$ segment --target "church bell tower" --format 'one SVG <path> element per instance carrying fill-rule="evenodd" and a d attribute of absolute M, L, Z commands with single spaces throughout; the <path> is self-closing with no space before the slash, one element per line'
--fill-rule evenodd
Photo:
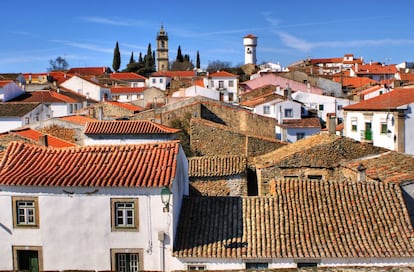
<path fill-rule="evenodd" d="M 163 27 L 163 25 L 162 24 L 160 30 L 157 34 L 157 39 L 156 37 L 157 45 L 157 71 L 168 71 L 169 69 L 168 48 L 168 35 L 165 31 Z"/>

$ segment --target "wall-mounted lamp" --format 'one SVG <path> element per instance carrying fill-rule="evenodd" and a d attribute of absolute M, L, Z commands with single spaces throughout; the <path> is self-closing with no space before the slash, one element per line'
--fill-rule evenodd
<path fill-rule="evenodd" d="M 172 193 L 171 193 L 170 189 L 166 186 L 162 188 L 161 193 L 161 200 L 164 205 L 163 210 L 163 212 L 169 212 L 169 204 L 171 196 Z"/>

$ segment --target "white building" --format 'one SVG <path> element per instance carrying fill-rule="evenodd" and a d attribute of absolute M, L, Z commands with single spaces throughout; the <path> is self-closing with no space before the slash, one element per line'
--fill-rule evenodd
<path fill-rule="evenodd" d="M 5 158 L 0 168 L 0 225 L 0 270 L 60 271 L 65 270 L 146 271 L 170 271 L 181 265 L 171 254 L 178 223 L 183 195 L 188 195 L 188 163 L 179 142 L 167 142 L 155 144 L 69 148 L 65 149 L 53 149 L 12 141 L 7 149 Z"/>
<path fill-rule="evenodd" d="M 256 57 L 257 37 L 252 34 L 249 34 L 243 38 L 243 42 L 245 55 L 245 64 L 256 64 L 257 60 Z"/>
<path fill-rule="evenodd" d="M 414 142 L 410 140 L 414 138 L 414 116 L 413 112 L 414 102 L 414 89 L 394 89 L 394 91 L 380 95 L 353 105 L 348 106 L 344 108 L 344 135 L 359 141 L 363 141 L 372 142 L 373 145 L 393 150 L 410 154 L 414 154 Z"/>
<path fill-rule="evenodd" d="M 0 104 L 0 133 L 3 132 L 40 122 L 44 120 L 48 119 L 52 117 L 52 113 L 51 109 L 44 104 L 37 102 L 4 102 Z"/>
<path fill-rule="evenodd" d="M 356 103 L 351 100 L 343 98 L 338 98 L 331 96 L 322 95 L 304 92 L 302 91 L 299 91 L 292 93 L 292 98 L 297 101 L 301 102 L 308 110 L 312 110 L 316 111 L 319 118 L 327 123 L 327 114 L 335 113 L 336 117 L 340 120 L 343 120 L 343 107 Z"/>
<path fill-rule="evenodd" d="M 24 94 L 25 91 L 18 85 L 13 81 L 11 80 L 0 80 L 0 101 L 5 102 L 6 102 L 23 94 Z"/>
<path fill-rule="evenodd" d="M 101 101 L 111 99 L 111 92 L 109 87 L 106 87 L 98 83 L 80 76 L 72 76 L 72 77 L 61 83 L 60 86 L 82 95 L 87 98 L 90 98 L 96 101 Z"/>
<path fill-rule="evenodd" d="M 224 71 L 218 71 L 213 73 L 209 74 L 208 79 L 208 83 L 205 85 L 209 88 L 218 91 L 220 96 L 220 101 L 228 102 L 229 103 L 238 102 L 238 76 L 234 74 Z"/>

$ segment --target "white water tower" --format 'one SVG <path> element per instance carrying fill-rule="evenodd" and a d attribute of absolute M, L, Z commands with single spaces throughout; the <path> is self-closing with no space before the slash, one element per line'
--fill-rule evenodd
<path fill-rule="evenodd" d="M 243 42 L 245 53 L 245 64 L 256 64 L 256 51 L 257 41 L 257 37 L 252 34 L 249 34 L 243 38 Z"/>

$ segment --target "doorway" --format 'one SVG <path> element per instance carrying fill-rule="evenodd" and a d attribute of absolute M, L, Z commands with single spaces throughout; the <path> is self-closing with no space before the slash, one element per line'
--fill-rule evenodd
<path fill-rule="evenodd" d="M 32 272 L 38 272 L 44 269 L 42 267 L 42 262 L 41 257 L 42 259 L 41 247 L 23 246 L 16 246 L 18 247 L 13 247 L 14 265 L 14 270 Z"/>

